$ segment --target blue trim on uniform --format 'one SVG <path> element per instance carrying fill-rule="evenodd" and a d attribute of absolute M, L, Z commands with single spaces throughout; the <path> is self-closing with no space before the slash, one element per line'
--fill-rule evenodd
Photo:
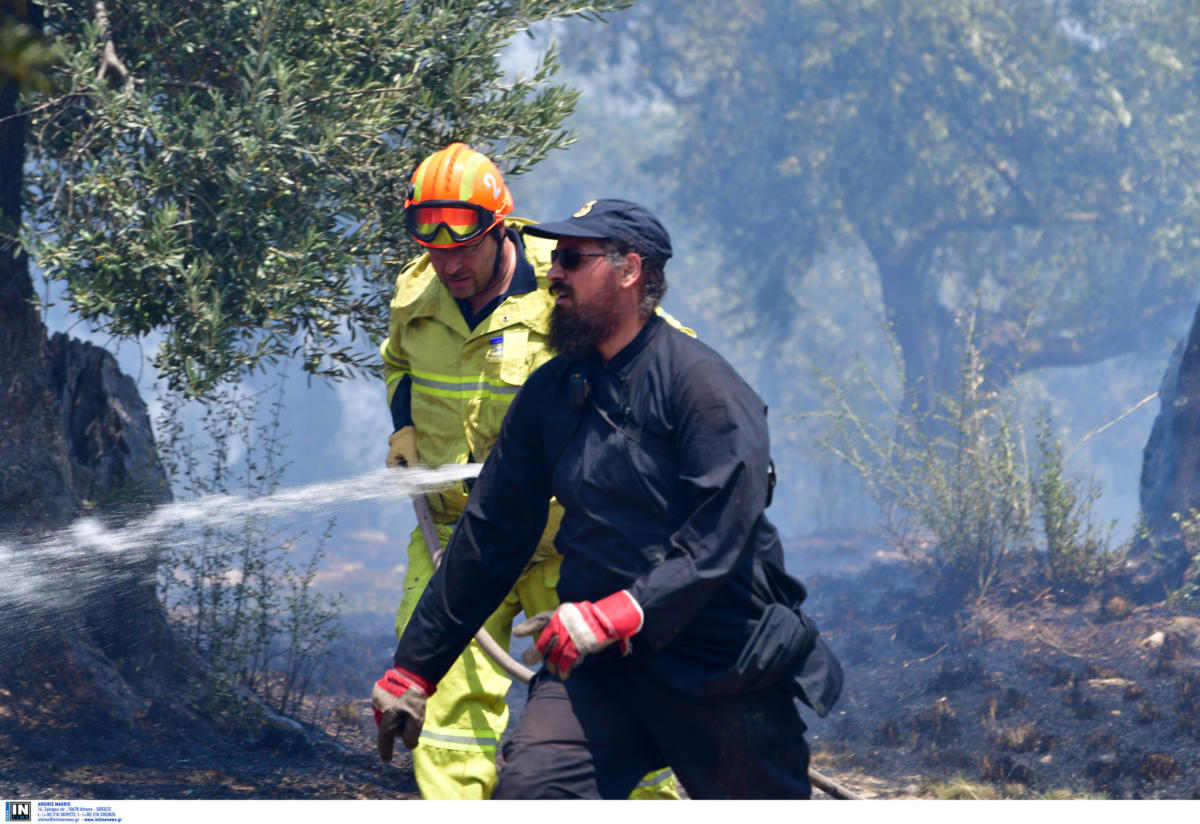
<path fill-rule="evenodd" d="M 394 432 L 406 426 L 414 425 L 411 400 L 412 377 L 410 373 L 405 373 L 401 377 L 392 398 L 390 409 L 393 422 Z"/>

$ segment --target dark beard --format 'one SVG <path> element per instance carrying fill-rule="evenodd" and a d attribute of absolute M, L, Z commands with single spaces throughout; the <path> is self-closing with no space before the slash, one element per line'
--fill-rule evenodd
<path fill-rule="evenodd" d="M 550 322 L 549 337 L 550 347 L 559 353 L 574 357 L 583 357 L 591 353 L 598 343 L 606 339 L 617 326 L 616 314 L 607 307 L 590 307 L 581 311 L 578 307 L 566 309 L 555 305 L 552 311 Z"/>

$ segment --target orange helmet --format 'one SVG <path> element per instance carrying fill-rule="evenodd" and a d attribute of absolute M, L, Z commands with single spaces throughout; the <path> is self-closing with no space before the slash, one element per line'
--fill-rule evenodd
<path fill-rule="evenodd" d="M 480 237 L 499 224 L 512 212 L 513 204 L 512 197 L 497 167 L 485 156 L 462 143 L 455 143 L 431 155 L 422 162 L 412 177 L 410 193 L 404 204 L 407 229 L 417 242 L 427 247 L 444 248 L 460 246 Z"/>

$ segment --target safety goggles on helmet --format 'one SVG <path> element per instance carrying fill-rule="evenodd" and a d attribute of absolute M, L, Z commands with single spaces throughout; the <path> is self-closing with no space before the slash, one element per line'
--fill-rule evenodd
<path fill-rule="evenodd" d="M 447 246 L 463 244 L 482 236 L 498 222 L 494 212 L 471 202 L 451 200 L 431 200 L 408 206 L 405 212 L 405 217 L 407 228 L 412 237 L 421 243 Z"/>

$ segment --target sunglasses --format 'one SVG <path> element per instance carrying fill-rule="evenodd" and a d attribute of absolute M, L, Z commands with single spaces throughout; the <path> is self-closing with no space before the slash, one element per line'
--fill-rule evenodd
<path fill-rule="evenodd" d="M 599 253 L 585 253 L 573 248 L 568 248 L 564 249 L 556 249 L 551 251 L 551 259 L 552 265 L 556 263 L 560 266 L 563 271 L 575 271 L 583 262 L 583 258 L 588 257 L 607 257 L 609 253 L 605 252 Z"/>
<path fill-rule="evenodd" d="M 479 237 L 496 225 L 495 213 L 476 204 L 464 201 L 433 200 L 410 206 L 405 211 L 406 224 L 409 232 L 416 240 L 426 243 L 449 244 L 462 244 Z"/>

